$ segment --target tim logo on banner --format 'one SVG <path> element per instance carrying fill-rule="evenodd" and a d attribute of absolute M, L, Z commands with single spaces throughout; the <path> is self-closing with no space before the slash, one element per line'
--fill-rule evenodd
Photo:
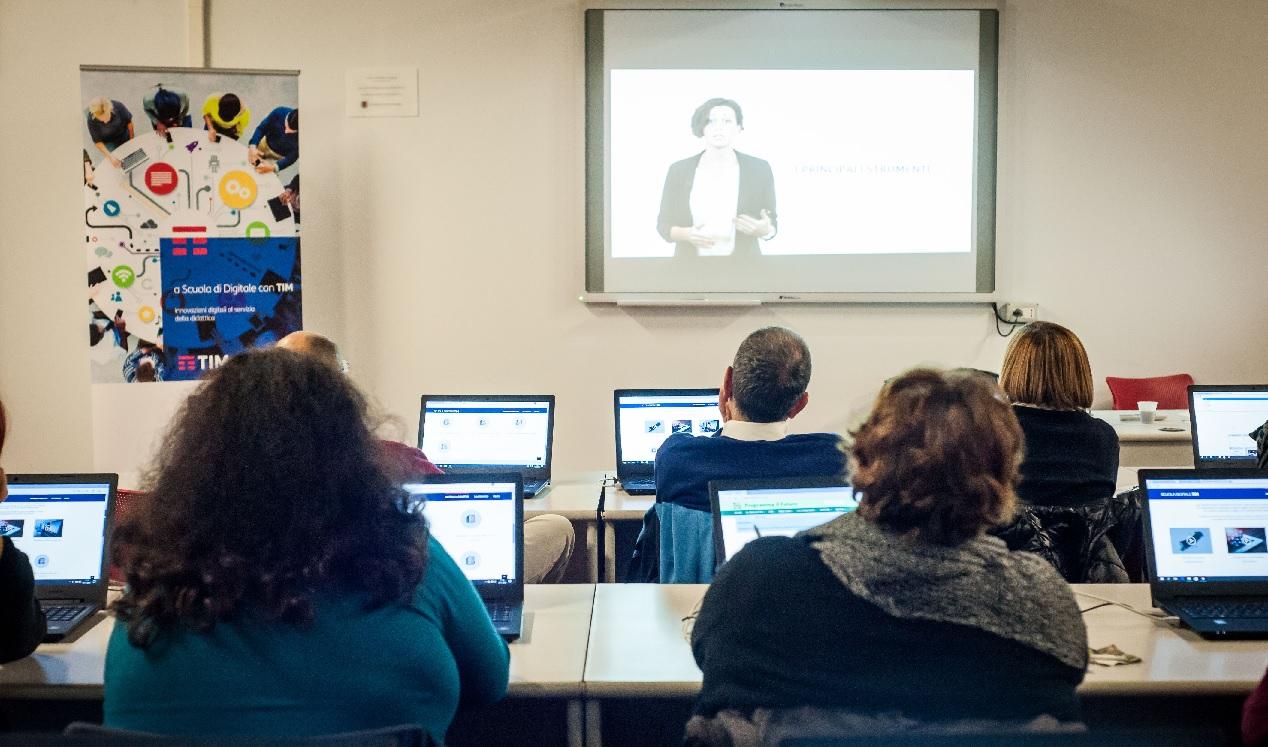
<path fill-rule="evenodd" d="M 218 367 L 229 356 L 262 342 L 272 342 L 300 327 L 301 295 L 298 282 L 299 251 L 298 238 L 261 236 L 228 238 L 207 236 L 205 225 L 173 226 L 174 236 L 160 240 L 163 269 L 162 312 L 168 380 L 197 379 L 203 372 Z"/>

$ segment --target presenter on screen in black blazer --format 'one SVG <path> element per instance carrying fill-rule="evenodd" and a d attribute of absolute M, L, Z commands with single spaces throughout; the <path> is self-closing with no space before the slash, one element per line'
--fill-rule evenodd
<path fill-rule="evenodd" d="M 692 133 L 701 139 L 705 147 L 701 153 L 672 164 L 666 176 L 658 220 L 658 231 L 665 240 L 676 242 L 676 256 L 760 256 L 759 239 L 771 239 L 777 231 L 776 207 L 773 174 L 768 161 L 735 151 L 734 142 L 743 129 L 743 113 L 739 104 L 731 99 L 712 98 L 696 109 L 692 118 Z"/>

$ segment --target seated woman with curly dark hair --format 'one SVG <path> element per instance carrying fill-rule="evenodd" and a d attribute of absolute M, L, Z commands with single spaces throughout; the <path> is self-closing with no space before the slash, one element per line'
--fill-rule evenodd
<path fill-rule="evenodd" d="M 720 569 L 704 599 L 690 642 L 705 678 L 688 736 L 698 743 L 740 743 L 822 728 L 833 734 L 873 734 L 934 728 L 1076 728 L 1080 714 L 1075 692 L 1087 665 L 1086 633 L 1071 590 L 1051 566 L 1033 554 L 1012 552 L 984 531 L 1012 516 L 1022 437 L 1017 421 L 993 384 L 975 375 L 916 370 L 894 379 L 885 387 L 868 419 L 854 433 L 850 477 L 859 498 L 858 510 L 791 538 L 761 538 L 750 543 Z"/>
<path fill-rule="evenodd" d="M 274 349 L 234 355 L 191 395 L 166 436 L 149 481 L 148 498 L 133 521 L 116 528 L 113 553 L 129 584 L 114 609 L 119 618 L 109 644 L 105 673 L 105 725 L 165 734 L 318 735 L 408 723 L 421 724 L 438 743 L 443 737 L 460 702 L 478 704 L 499 700 L 508 685 L 509 654 L 468 580 L 428 532 L 421 515 L 401 511 L 399 490 L 384 473 L 364 398 L 336 369 L 310 357 Z"/>

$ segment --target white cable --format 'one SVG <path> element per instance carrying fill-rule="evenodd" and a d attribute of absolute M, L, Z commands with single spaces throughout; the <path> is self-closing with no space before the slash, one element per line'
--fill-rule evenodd
<path fill-rule="evenodd" d="M 1125 603 L 1077 590 L 1073 590 L 1076 595 L 1085 597 L 1119 607 L 1136 614 L 1152 619 L 1173 619 L 1173 617 L 1161 611 L 1153 612 L 1145 612 Z"/>

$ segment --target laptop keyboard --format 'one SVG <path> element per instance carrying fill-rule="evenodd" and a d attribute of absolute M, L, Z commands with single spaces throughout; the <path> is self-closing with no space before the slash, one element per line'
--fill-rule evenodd
<path fill-rule="evenodd" d="M 637 491 L 649 492 L 650 491 L 654 492 L 655 488 L 655 479 L 654 478 L 637 478 L 626 480 L 622 480 L 622 486 L 627 493 L 633 493 Z"/>
<path fill-rule="evenodd" d="M 122 169 L 126 171 L 131 169 L 148 159 L 148 155 L 142 150 L 138 150 L 129 154 L 122 159 Z"/>
<path fill-rule="evenodd" d="M 1199 602 L 1188 602 L 1176 606 L 1178 610 L 1191 617 L 1203 618 L 1248 619 L 1268 618 L 1268 603 L 1254 602 L 1227 602 L 1221 603 Z"/>
<path fill-rule="evenodd" d="M 516 607 L 514 605 L 502 603 L 486 603 L 487 610 L 492 621 L 495 625 L 502 624 L 510 624 L 513 620 Z"/>
<path fill-rule="evenodd" d="M 46 618 L 49 622 L 65 622 L 70 620 L 80 614 L 86 609 L 86 605 L 52 605 L 43 607 Z"/>

